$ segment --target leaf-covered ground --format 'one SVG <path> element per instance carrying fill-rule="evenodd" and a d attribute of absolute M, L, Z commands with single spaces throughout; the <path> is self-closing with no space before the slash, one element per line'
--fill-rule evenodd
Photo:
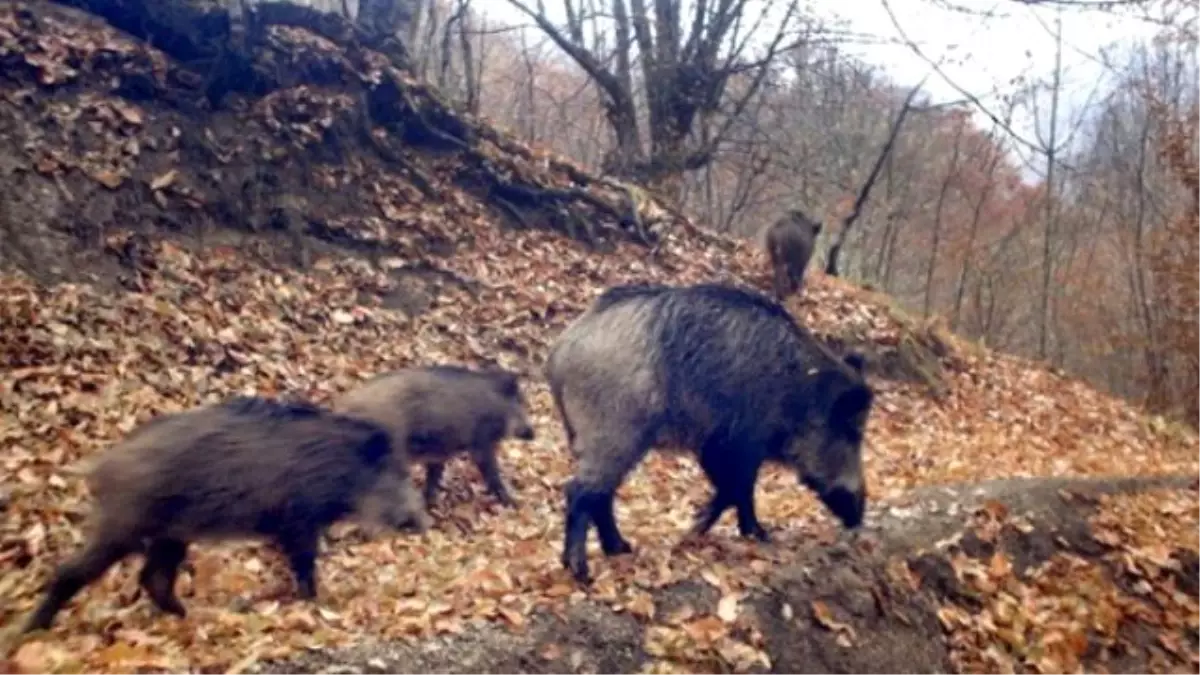
<path fill-rule="evenodd" d="M 7 218 L 34 228 L 108 208 L 84 253 L 45 232 L 60 265 L 123 278 L 132 291 L 97 282 L 41 285 L 16 272 L 0 275 L 0 624 L 10 631 L 31 608 L 50 573 L 79 544 L 89 501 L 80 476 L 91 456 L 155 414 L 190 407 L 235 393 L 300 394 L 321 402 L 370 374 L 408 364 L 492 360 L 526 371 L 537 440 L 506 443 L 500 460 L 521 504 L 515 511 L 500 508 L 465 461 L 450 465 L 434 529 L 423 535 L 362 536 L 349 524 L 333 529 L 318 563 L 322 596 L 316 604 L 292 602 L 288 571 L 270 548 L 252 542 L 196 546 L 179 591 L 190 613 L 186 621 L 157 615 L 136 593 L 131 558 L 79 595 L 49 633 L 5 644 L 10 666 L 27 671 L 227 671 L 316 647 L 352 644 L 366 637 L 400 638 L 459 634 L 484 621 L 520 632 L 537 609 L 561 609 L 588 596 L 655 626 L 645 647 L 664 667 L 700 649 L 731 669 L 768 667 L 761 635 L 730 632 L 741 595 L 788 561 L 795 547 L 836 537 L 836 525 L 785 471 L 768 471 L 758 490 L 760 514 L 778 541 L 770 547 L 741 542 L 726 521 L 707 540 L 676 547 L 709 487 L 688 457 L 653 456 L 618 494 L 618 517 L 638 555 L 607 562 L 591 544 L 596 583 L 588 595 L 574 586 L 559 565 L 563 484 L 571 472 L 562 432 L 536 368 L 548 342 L 605 285 L 637 279 L 679 283 L 725 278 L 765 287 L 764 257 L 745 243 L 727 249 L 681 232 L 668 238 L 656 257 L 629 243 L 601 255 L 554 233 L 500 230 L 495 213 L 455 181 L 454 156 L 409 156 L 441 198 L 428 200 L 405 175 L 357 157 L 305 166 L 306 204 L 382 252 L 371 262 L 330 245 L 304 271 L 268 261 L 249 245 L 284 247 L 286 239 L 130 235 L 127 229 L 169 232 L 217 194 L 221 162 L 199 159 L 179 138 L 206 137 L 221 157 L 253 157 L 325 129 L 354 99 L 315 87 L 287 89 L 235 113 L 197 117 L 163 104 L 118 98 L 110 88 L 115 74 L 142 63 L 159 68 L 166 58 L 95 22 L 51 12 L 30 22 L 9 5 L 0 10 L 1 157 L 15 166 L 1 189 L 19 195 Z M 918 486 L 1009 477 L 1198 474 L 1196 438 L 1066 377 L 954 341 L 944 361 L 945 395 L 932 399 L 924 388 L 881 379 L 865 446 L 869 485 L 877 509 L 904 510 L 907 493 Z M 1187 490 L 1108 497 L 1095 517 L 1095 537 L 1108 552 L 1096 559 L 1055 558 L 1023 580 L 1001 553 L 984 563 L 952 558 L 960 577 L 974 587 L 974 606 L 948 604 L 941 616 L 958 667 L 967 670 L 1075 669 L 1098 660 L 1131 622 L 1154 633 L 1162 669 L 1196 669 L 1196 642 L 1180 639 L 1179 628 L 1197 629 L 1196 588 L 1177 588 L 1178 550 L 1196 551 L 1197 493 Z M 887 346 L 900 343 L 907 328 L 880 299 L 817 273 L 792 310 L 819 334 Z M 654 591 L 682 579 L 701 580 L 722 593 L 712 615 L 665 617 L 655 612 Z M 420 313 L 400 311 L 393 300 L 411 295 L 398 271 L 430 258 L 431 241 L 453 253 L 436 257 L 437 277 L 458 281 L 426 285 Z M 548 186 L 564 180 L 538 150 L 517 157 L 492 144 L 487 149 Z M 294 50 L 333 50 L 318 38 L 292 28 L 276 37 Z M 816 623 L 837 623 L 816 609 Z M 334 192 L 358 196 L 340 204 Z"/>
<path fill-rule="evenodd" d="M 1200 623 L 1195 576 L 1198 517 L 1197 492 L 1193 489 L 1107 495 L 1100 498 L 1084 539 L 1070 552 L 1055 552 L 1029 570 L 1021 570 L 1020 551 L 1006 550 L 998 544 L 990 553 L 972 558 L 958 551 L 949 558 L 956 576 L 972 600 L 965 605 L 941 607 L 937 617 L 950 634 L 951 660 L 958 669 L 970 672 L 1012 672 L 1031 667 L 1038 672 L 1126 671 L 1177 672 L 1194 670 L 1198 664 L 1194 636 Z M 998 503 L 976 514 L 971 534 L 986 545 L 997 541 L 1006 527 L 1019 533 L 1030 533 L 1035 526 Z"/>

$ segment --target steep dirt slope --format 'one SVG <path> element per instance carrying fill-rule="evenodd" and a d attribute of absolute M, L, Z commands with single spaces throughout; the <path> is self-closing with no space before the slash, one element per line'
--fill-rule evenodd
<path fill-rule="evenodd" d="M 654 457 L 621 490 L 617 509 L 638 555 L 606 562 L 594 551 L 595 588 L 584 594 L 559 567 L 562 485 L 571 472 L 562 434 L 536 370 L 549 341 L 604 286 L 631 279 L 681 283 L 720 278 L 767 288 L 761 254 L 744 244 L 704 236 L 645 201 L 638 220 L 661 236 L 654 251 L 635 242 L 624 191 L 541 151 L 522 147 L 479 122 L 450 116 L 431 92 L 403 77 L 374 52 L 342 48 L 301 28 L 271 28 L 255 54 L 282 74 L 271 91 L 232 97 L 215 113 L 184 95 L 189 73 L 171 58 L 86 16 L 48 4 L 0 6 L 0 184 L 6 273 L 0 279 L 0 499 L 0 624 L 13 628 L 55 565 L 77 545 L 88 501 L 79 473 L 87 458 L 151 416 L 240 392 L 304 395 L 320 401 L 373 373 L 411 363 L 496 361 L 527 372 L 538 440 L 506 445 L 501 461 L 522 505 L 515 512 L 498 508 L 465 462 L 450 466 L 434 532 L 369 540 L 342 526 L 334 531 L 319 562 L 321 603 L 294 603 L 276 593 L 288 576 L 273 552 L 255 543 L 197 547 L 181 584 L 188 620 L 159 617 L 134 592 L 132 559 L 80 596 L 50 634 L 5 643 L 10 666 L 24 670 L 219 671 L 264 667 L 477 670 L 1077 670 L 1196 669 L 1196 439 L 1074 381 L 907 322 L 881 299 L 818 273 L 791 310 L 833 344 L 863 346 L 875 357 L 879 398 L 867 437 L 872 526 L 862 537 L 846 537 L 785 471 L 769 471 L 759 490 L 761 515 L 778 539 L 771 547 L 738 541 L 727 523 L 706 540 L 675 546 L 708 490 L 700 470 L 688 458 Z M 969 484 L 1004 477 L 1185 476 L 1148 482 Z M 591 247 L 562 235 L 591 222 L 604 239 Z"/>

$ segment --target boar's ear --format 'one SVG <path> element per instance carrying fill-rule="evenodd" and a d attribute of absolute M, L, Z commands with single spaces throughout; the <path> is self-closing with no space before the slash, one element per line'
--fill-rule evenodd
<path fill-rule="evenodd" d="M 866 385 L 856 384 L 841 392 L 835 400 L 831 409 L 831 422 L 836 426 L 846 429 L 858 429 L 865 419 L 873 400 L 873 393 Z"/>
<path fill-rule="evenodd" d="M 860 374 L 864 373 L 865 365 L 865 359 L 862 354 L 855 352 L 850 352 L 843 357 L 844 362 Z"/>

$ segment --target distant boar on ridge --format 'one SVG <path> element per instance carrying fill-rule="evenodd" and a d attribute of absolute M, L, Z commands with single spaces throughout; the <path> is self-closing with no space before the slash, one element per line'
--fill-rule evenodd
<path fill-rule="evenodd" d="M 514 507 L 515 503 L 501 476 L 496 456 L 499 443 L 508 436 L 530 441 L 535 436 L 527 416 L 517 374 L 497 368 L 478 370 L 452 365 L 438 365 L 402 369 L 379 375 L 337 397 L 332 404 L 335 411 L 369 420 L 389 429 L 396 444 L 404 444 L 411 461 L 426 464 L 425 504 L 432 508 L 443 475 L 445 462 L 458 452 L 467 451 L 479 470 L 489 491 L 503 504 Z"/>
<path fill-rule="evenodd" d="M 694 450 L 716 492 L 697 518 L 694 533 L 705 534 L 726 509 L 736 508 L 740 534 L 766 541 L 769 536 L 756 517 L 753 494 L 760 465 L 769 459 L 790 466 L 847 528 L 860 525 L 866 498 L 860 447 L 874 396 L 862 376 L 863 359 L 856 353 L 837 359 L 778 304 L 763 295 L 725 285 L 706 284 L 684 287 L 637 284 L 609 288 L 555 340 L 544 368 L 578 466 L 565 488 L 566 514 L 563 562 L 582 583 L 589 581 L 585 547 L 590 524 L 595 523 L 603 552 L 610 556 L 632 551 L 616 525 L 613 493 L 653 446 L 667 442 Z"/>
<path fill-rule="evenodd" d="M 765 233 L 765 245 L 772 269 L 773 277 L 773 287 L 776 299 L 781 301 L 802 288 L 805 272 L 814 250 L 816 241 L 822 227 L 820 222 L 812 220 L 801 211 L 793 209 L 771 225 Z"/>
<path fill-rule="evenodd" d="M 88 476 L 96 505 L 90 524 L 90 537 L 81 551 L 57 570 L 44 599 L 25 625 L 24 631 L 49 628 L 55 615 L 73 596 L 130 553 L 145 553 L 138 581 L 159 609 L 183 617 L 187 612 L 173 589 L 190 540 L 259 537 L 271 538 L 287 557 L 303 599 L 316 598 L 315 564 L 320 534 L 326 526 L 355 511 L 368 520 L 423 530 L 430 525 L 414 485 L 394 458 L 388 431 L 366 421 L 341 416 L 306 403 L 283 403 L 255 397 L 234 397 L 218 404 L 156 417 L 100 457 Z"/>

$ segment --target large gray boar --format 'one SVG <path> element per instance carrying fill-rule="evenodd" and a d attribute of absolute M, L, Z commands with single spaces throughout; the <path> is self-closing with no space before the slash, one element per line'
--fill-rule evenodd
<path fill-rule="evenodd" d="M 430 525 L 418 492 L 395 458 L 387 430 L 365 421 L 342 416 L 306 403 L 284 403 L 253 397 L 234 397 L 218 404 L 154 418 L 102 456 L 89 474 L 89 485 L 96 502 L 88 541 L 80 552 L 57 570 L 44 599 L 23 630 L 47 629 L 64 603 L 130 553 L 145 553 L 138 581 L 159 609 L 183 617 L 187 612 L 173 589 L 190 540 L 259 537 L 273 539 L 287 558 L 303 599 L 316 598 L 315 563 L 321 531 L 351 512 L 378 523 L 422 530 Z"/>
<path fill-rule="evenodd" d="M 808 264 L 812 256 L 822 226 L 820 222 L 811 219 L 801 211 L 793 209 L 770 226 L 765 235 L 765 245 L 773 272 L 773 287 L 776 298 L 780 301 L 801 289 Z"/>
<path fill-rule="evenodd" d="M 862 375 L 863 359 L 855 353 L 840 360 L 823 347 L 777 303 L 758 293 L 710 283 L 687 287 L 637 284 L 609 288 L 557 338 L 546 361 L 546 374 L 577 463 L 575 476 L 565 485 L 566 515 L 563 562 L 581 582 L 589 582 L 585 549 L 590 523 L 594 523 L 606 556 L 632 551 L 617 528 L 613 508 L 614 492 L 653 446 L 666 442 L 694 450 L 716 493 L 698 516 L 694 532 L 704 534 L 727 508 L 736 508 L 740 534 L 766 541 L 769 536 L 756 517 L 753 497 L 758 472 L 764 461 L 780 462 L 795 469 L 799 477 L 849 529 L 860 525 L 866 496 L 860 448 L 873 396 Z"/>
<path fill-rule="evenodd" d="M 378 375 L 335 399 L 333 407 L 336 411 L 370 420 L 390 429 L 395 443 L 404 445 L 412 461 L 426 465 L 425 503 L 429 508 L 435 504 L 437 491 L 443 476 L 445 462 L 459 452 L 467 452 L 483 477 L 487 488 L 503 505 L 512 506 L 516 504 L 499 471 L 496 448 L 507 436 L 531 441 L 534 431 L 527 417 L 517 375 L 498 368 L 476 370 L 454 365 L 437 365 L 402 369 Z"/>

